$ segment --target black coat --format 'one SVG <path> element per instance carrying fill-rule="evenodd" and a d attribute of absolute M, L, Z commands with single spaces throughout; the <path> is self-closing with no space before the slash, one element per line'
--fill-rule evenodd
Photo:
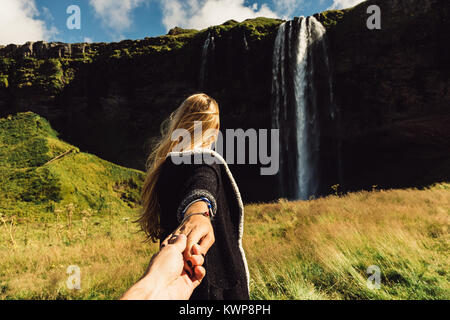
<path fill-rule="evenodd" d="M 211 201 L 213 208 L 212 226 L 214 230 L 215 242 L 208 252 L 205 259 L 206 276 L 202 283 L 195 291 L 191 299 L 196 300 L 226 300 L 249 299 L 249 274 L 242 243 L 244 211 L 240 193 L 226 163 L 220 155 L 210 150 L 201 150 L 182 153 L 171 153 L 163 165 L 157 185 L 157 193 L 161 211 L 160 222 L 162 233 L 161 242 L 179 226 L 182 219 L 182 212 L 192 201 L 201 197 L 206 197 Z M 212 157 L 215 161 L 210 165 L 211 161 L 202 161 L 202 164 L 194 164 L 194 160 L 205 155 Z M 183 159 L 192 164 L 175 164 L 174 157 L 178 159 L 183 154 Z"/>

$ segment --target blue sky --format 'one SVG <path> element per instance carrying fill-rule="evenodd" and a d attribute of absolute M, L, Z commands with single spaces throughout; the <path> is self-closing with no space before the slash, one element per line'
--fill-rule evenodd
<path fill-rule="evenodd" d="M 200 29 L 232 19 L 240 21 L 257 16 L 265 16 L 289 19 L 295 16 L 307 16 L 333 7 L 338 8 L 351 6 L 363 0 L 0 0 L 0 45 L 12 43 L 20 44 L 29 41 L 35 41 L 39 40 L 69 42 L 105 42 L 118 41 L 124 39 L 138 39 L 166 34 L 168 29 L 177 26 Z M 80 7 L 81 13 L 81 29 L 69 30 L 65 24 L 69 16 L 66 11 L 70 5 L 76 5 Z"/>

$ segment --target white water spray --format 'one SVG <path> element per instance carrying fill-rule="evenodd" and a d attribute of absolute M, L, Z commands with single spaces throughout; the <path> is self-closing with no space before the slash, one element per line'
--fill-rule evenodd
<path fill-rule="evenodd" d="M 280 25 L 276 39 L 274 48 L 272 94 L 273 98 L 273 127 L 282 130 L 281 147 L 281 160 L 280 187 L 282 196 L 298 199 L 308 199 L 317 195 L 320 184 L 320 123 L 317 96 L 323 93 L 317 91 L 315 80 L 317 64 L 324 64 L 328 74 L 328 94 L 331 100 L 333 96 L 330 67 L 324 35 L 326 31 L 322 24 L 313 17 L 302 17 Z M 330 100 L 329 117 L 334 118 L 334 111 Z M 315 50 L 319 45 L 320 50 Z"/>
<path fill-rule="evenodd" d="M 210 50 L 212 53 L 215 49 L 215 39 L 209 32 L 208 35 L 203 46 L 201 59 L 200 76 L 200 87 L 203 88 L 205 87 L 207 80 L 207 76 L 209 60 Z"/>

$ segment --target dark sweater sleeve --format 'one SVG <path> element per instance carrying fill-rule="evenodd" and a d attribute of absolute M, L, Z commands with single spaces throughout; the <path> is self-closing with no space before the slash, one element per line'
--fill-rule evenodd
<path fill-rule="evenodd" d="M 181 201 L 177 211 L 177 220 L 181 223 L 183 219 L 183 214 L 187 207 L 195 201 L 203 197 L 208 199 L 211 204 L 211 219 L 214 219 L 217 209 L 217 199 L 219 187 L 219 180 L 217 171 L 215 167 L 211 165 L 187 165 L 189 174 L 187 179 L 182 183 L 182 187 L 180 189 L 180 197 Z"/>

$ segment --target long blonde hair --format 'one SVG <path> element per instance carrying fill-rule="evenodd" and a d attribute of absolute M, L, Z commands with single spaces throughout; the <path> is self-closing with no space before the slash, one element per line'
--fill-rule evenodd
<path fill-rule="evenodd" d="M 213 143 L 216 137 L 210 135 L 206 137 L 205 132 L 219 129 L 220 124 L 219 107 L 216 101 L 212 98 L 205 94 L 195 94 L 186 99 L 181 105 L 161 126 L 161 137 L 147 161 L 147 174 L 144 183 L 142 192 L 143 212 L 138 221 L 142 229 L 146 234 L 149 240 L 154 242 L 158 241 L 161 235 L 160 222 L 160 208 L 158 200 L 156 187 L 160 174 L 162 166 L 170 152 L 179 145 L 180 141 L 178 140 L 173 141 L 172 136 L 177 129 L 183 129 L 190 133 L 191 142 L 188 149 L 201 148 L 207 148 Z M 196 126 L 200 121 L 202 128 L 202 133 L 200 138 L 193 134 Z"/>

